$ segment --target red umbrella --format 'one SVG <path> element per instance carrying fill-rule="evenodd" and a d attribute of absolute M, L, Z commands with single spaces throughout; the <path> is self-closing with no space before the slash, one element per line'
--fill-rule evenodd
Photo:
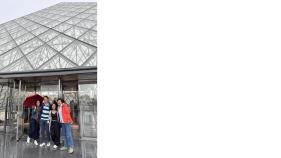
<path fill-rule="evenodd" d="M 32 108 L 32 106 L 35 106 L 37 100 L 39 100 L 41 103 L 43 101 L 43 97 L 37 94 L 35 94 L 35 95 L 27 97 L 23 103 L 23 106 L 26 108 Z"/>

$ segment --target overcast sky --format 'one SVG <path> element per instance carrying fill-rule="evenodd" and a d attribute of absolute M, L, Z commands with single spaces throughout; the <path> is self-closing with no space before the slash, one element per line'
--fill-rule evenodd
<path fill-rule="evenodd" d="M 62 2 L 96 2 L 96 0 L 2 0 L 0 3 L 0 24 L 4 23 L 6 22 L 20 17 L 34 12 L 48 7 L 56 4 Z"/>

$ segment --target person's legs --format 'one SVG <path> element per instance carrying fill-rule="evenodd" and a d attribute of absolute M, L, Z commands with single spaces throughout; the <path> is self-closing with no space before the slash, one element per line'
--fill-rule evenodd
<path fill-rule="evenodd" d="M 34 140 L 38 140 L 40 135 L 39 133 L 40 129 L 40 126 L 38 122 L 36 121 L 38 120 L 34 120 L 35 129 L 34 134 L 35 132 L 35 136 Z"/>
<path fill-rule="evenodd" d="M 44 143 L 45 139 L 44 136 L 45 138 L 45 124 L 43 120 L 41 120 L 40 123 L 40 133 L 41 137 L 40 138 L 40 142 L 41 144 Z"/>
<path fill-rule="evenodd" d="M 29 138 L 33 138 L 34 133 L 35 129 L 35 124 L 34 126 L 33 118 L 30 123 L 28 134 Z"/>
<path fill-rule="evenodd" d="M 40 134 L 39 133 L 40 127 L 38 126 L 40 126 L 38 122 L 36 121 L 38 120 L 34 120 L 34 127 L 35 125 L 34 134 L 34 144 L 37 145 L 38 145 L 37 139 L 38 140 L 40 138 Z"/>
<path fill-rule="evenodd" d="M 33 133 L 34 129 L 33 123 L 32 120 L 34 119 L 31 119 L 28 131 L 27 143 L 30 143 L 30 139 L 32 138 L 34 131 Z"/>
<path fill-rule="evenodd" d="M 66 138 L 66 124 L 62 123 L 61 125 L 62 127 L 62 131 L 64 139 L 64 146 L 59 150 L 66 150 L 68 147 L 68 142 Z"/>
<path fill-rule="evenodd" d="M 49 124 L 46 120 L 46 127 L 45 131 L 46 129 L 46 135 L 47 137 L 46 142 L 47 140 L 49 144 L 50 142 L 50 131 Z"/>
<path fill-rule="evenodd" d="M 73 141 L 72 132 L 71 125 L 70 124 L 66 124 L 66 132 L 67 138 L 66 138 L 68 141 L 68 146 L 69 148 L 73 148 L 74 144 L 73 146 Z"/>
<path fill-rule="evenodd" d="M 51 125 L 50 132 L 51 138 L 55 145 L 55 127 L 53 122 Z"/>
<path fill-rule="evenodd" d="M 54 129 L 55 135 L 55 143 L 54 141 L 55 145 L 60 146 L 60 129 L 59 124 L 57 121 L 55 124 L 55 131 Z"/>

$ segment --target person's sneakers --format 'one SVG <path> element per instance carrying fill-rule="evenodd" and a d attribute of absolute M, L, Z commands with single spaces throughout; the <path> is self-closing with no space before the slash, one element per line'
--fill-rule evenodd
<path fill-rule="evenodd" d="M 47 145 L 48 148 L 50 146 L 50 142 L 48 142 Z"/>
<path fill-rule="evenodd" d="M 35 140 L 34 139 L 34 143 L 37 147 L 38 144 L 39 143 Z"/>
<path fill-rule="evenodd" d="M 45 146 L 45 143 L 41 143 L 40 146 L 41 147 Z"/>
<path fill-rule="evenodd" d="M 69 148 L 68 153 L 71 154 L 74 152 L 73 148 Z"/>
<path fill-rule="evenodd" d="M 30 139 L 31 138 L 27 137 L 27 143 L 30 143 Z"/>
<path fill-rule="evenodd" d="M 60 149 L 61 151 L 66 150 L 68 149 L 65 147 L 61 147 Z"/>
<path fill-rule="evenodd" d="M 58 147 L 59 146 L 55 145 L 54 144 L 53 149 L 57 149 Z"/>

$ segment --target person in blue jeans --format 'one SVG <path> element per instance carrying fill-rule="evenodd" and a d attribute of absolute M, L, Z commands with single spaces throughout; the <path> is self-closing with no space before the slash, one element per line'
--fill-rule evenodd
<path fill-rule="evenodd" d="M 71 125 L 73 122 L 72 118 L 71 118 L 69 106 L 67 105 L 63 99 L 59 98 L 58 101 L 58 106 L 59 104 L 58 110 L 60 121 L 62 126 L 62 130 L 64 137 L 64 146 L 59 150 L 67 150 L 68 148 L 68 151 L 71 155 L 74 151 L 74 147 L 72 133 Z"/>
<path fill-rule="evenodd" d="M 48 96 L 44 96 L 43 105 L 42 103 L 41 109 L 41 113 L 40 111 L 41 116 L 40 123 L 40 136 L 41 134 L 40 143 L 41 143 L 40 146 L 41 147 L 45 146 L 47 143 L 47 147 L 51 146 L 50 145 L 50 136 L 49 121 L 50 107 L 49 98 Z"/>

